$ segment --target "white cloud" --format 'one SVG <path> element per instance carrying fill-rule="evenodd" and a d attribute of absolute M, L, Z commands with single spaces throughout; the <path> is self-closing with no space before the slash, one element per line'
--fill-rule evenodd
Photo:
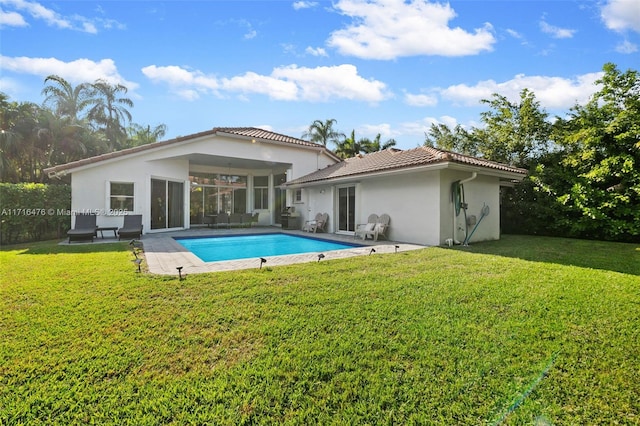
<path fill-rule="evenodd" d="M 66 17 L 55 11 L 42 5 L 41 3 L 24 0 L 0 0 L 0 4 L 16 10 L 2 14 L 10 14 L 12 19 L 18 19 L 15 15 L 19 15 L 26 24 L 21 26 L 28 25 L 22 16 L 17 11 L 28 13 L 33 19 L 44 21 L 47 25 L 61 29 L 75 30 L 94 34 L 98 32 L 98 24 L 105 28 L 123 28 L 124 26 L 113 20 L 103 19 L 92 19 L 77 15 L 70 17 Z"/>
<path fill-rule="evenodd" d="M 0 69 L 4 71 L 9 71 L 17 73 L 36 75 L 45 78 L 50 75 L 57 75 L 65 79 L 74 84 L 86 82 L 93 82 L 98 79 L 103 79 L 112 84 L 121 84 L 127 87 L 131 91 L 135 90 L 138 86 L 138 84 L 124 79 L 118 72 L 116 65 L 112 59 L 104 59 L 97 62 L 84 58 L 75 60 L 70 62 L 65 62 L 55 58 L 44 58 L 14 57 L 0 56 Z"/>
<path fill-rule="evenodd" d="M 428 106 L 433 106 L 437 105 L 438 101 L 437 97 L 433 95 L 423 94 L 414 94 L 406 93 L 404 99 L 406 104 L 413 106 L 421 107 Z"/>
<path fill-rule="evenodd" d="M 544 20 L 542 20 L 538 23 L 542 32 L 550 35 L 554 38 L 561 39 L 568 38 L 572 38 L 576 30 L 569 29 L 557 27 L 549 24 Z"/>
<path fill-rule="evenodd" d="M 525 38 L 517 31 L 512 29 L 506 29 L 506 32 L 512 37 L 517 39 L 521 39 Z"/>
<path fill-rule="evenodd" d="M 293 65 L 275 68 L 270 75 L 262 75 L 252 72 L 228 78 L 219 78 L 196 71 L 188 70 L 178 66 L 159 67 L 154 65 L 143 68 L 142 73 L 156 83 L 166 83 L 174 93 L 180 94 L 187 90 L 194 90 L 201 94 L 212 94 L 220 96 L 223 92 L 242 95 L 260 94 L 276 100 L 320 102 L 343 99 L 373 102 L 378 102 L 390 96 L 384 83 L 359 76 L 355 66 L 346 64 L 337 66 L 309 68 Z M 195 98 L 190 91 L 189 96 L 184 98 L 189 99 Z"/>
<path fill-rule="evenodd" d="M 466 105 L 478 105 L 481 99 L 489 99 L 496 92 L 512 101 L 518 101 L 522 90 L 527 88 L 533 92 L 542 107 L 554 109 L 567 109 L 577 104 L 585 104 L 598 89 L 594 82 L 602 76 L 601 72 L 583 74 L 572 79 L 559 77 L 516 75 L 513 79 L 500 83 L 490 80 L 482 81 L 473 86 L 462 84 L 450 86 L 440 90 L 441 97 Z"/>
<path fill-rule="evenodd" d="M 0 27 L 3 26 L 24 27 L 29 26 L 22 15 L 16 12 L 5 12 L 2 10 L 0 10 Z"/>
<path fill-rule="evenodd" d="M 628 54 L 634 53 L 638 51 L 638 47 L 636 44 L 632 43 L 627 40 L 624 40 L 624 41 L 618 44 L 615 49 L 617 53 Z"/>
<path fill-rule="evenodd" d="M 299 10 L 303 9 L 312 8 L 316 7 L 318 4 L 317 2 L 305 1 L 295 1 L 292 6 L 295 10 Z"/>
<path fill-rule="evenodd" d="M 231 92 L 238 92 L 246 95 L 254 93 L 265 95 L 276 100 L 285 100 L 290 101 L 295 100 L 298 94 L 296 84 L 292 82 L 278 79 L 271 76 L 265 76 L 252 72 L 248 72 L 242 75 L 229 78 L 225 78 L 221 80 L 221 84 L 224 89 Z"/>
<path fill-rule="evenodd" d="M 401 136 L 401 132 L 392 130 L 392 126 L 387 123 L 381 123 L 379 124 L 364 124 L 359 126 L 355 129 L 355 133 L 356 139 L 367 138 L 371 139 L 371 140 L 375 139 L 378 134 L 380 134 L 380 141 L 382 144 L 386 142 L 390 139 L 395 139 L 399 136 Z"/>
<path fill-rule="evenodd" d="M 418 121 L 407 122 L 401 123 L 399 127 L 399 133 L 406 135 L 417 136 L 424 137 L 425 134 L 429 132 L 432 124 L 444 123 L 450 126 L 455 127 L 456 121 L 454 118 L 452 123 L 448 118 L 446 120 L 442 120 L 434 117 L 426 117 Z"/>
<path fill-rule="evenodd" d="M 69 20 L 56 12 L 36 2 L 31 2 L 24 0 L 2 0 L 2 4 L 11 7 L 13 7 L 18 10 L 26 12 L 34 18 L 45 21 L 48 25 L 64 29 L 71 29 L 73 26 Z"/>
<path fill-rule="evenodd" d="M 640 32 L 640 2 L 637 0 L 610 0 L 601 8 L 601 17 L 608 28 L 617 31 L 621 31 L 629 29 L 633 31 Z"/>
<path fill-rule="evenodd" d="M 325 49 L 323 48 L 315 48 L 308 46 L 305 50 L 306 53 L 311 55 L 314 56 L 320 56 L 327 57 L 328 55 Z"/>
<path fill-rule="evenodd" d="M 327 42 L 329 46 L 336 48 L 340 53 L 368 59 L 380 59 L 385 60 L 408 56 L 426 55 L 457 56 L 475 55 L 483 51 L 490 51 L 495 41 L 492 27 L 488 23 L 472 32 L 468 32 L 458 27 L 454 28 L 449 27 L 449 22 L 457 15 L 449 4 L 430 3 L 424 0 L 417 0 L 407 3 L 403 0 L 382 0 L 378 1 L 358 0 L 339 0 L 334 6 L 339 12 L 354 19 L 354 23 L 346 28 L 334 31 Z"/>

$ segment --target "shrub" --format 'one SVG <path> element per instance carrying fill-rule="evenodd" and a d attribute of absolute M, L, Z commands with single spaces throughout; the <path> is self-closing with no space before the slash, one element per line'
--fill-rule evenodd
<path fill-rule="evenodd" d="M 71 189 L 69 185 L 55 185 L 35 183 L 22 183 L 16 184 L 0 183 L 0 210 L 1 214 L 0 235 L 0 244 L 10 244 L 21 242 L 35 241 L 53 238 L 58 238 L 66 233 L 70 226 Z"/>

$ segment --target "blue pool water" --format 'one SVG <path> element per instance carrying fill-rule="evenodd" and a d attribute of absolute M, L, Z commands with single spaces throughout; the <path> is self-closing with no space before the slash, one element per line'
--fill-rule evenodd
<path fill-rule="evenodd" d="M 303 237 L 279 233 L 263 234 L 231 236 L 184 238 L 175 238 L 175 240 L 203 261 L 210 262 L 271 256 L 317 252 L 321 252 L 351 248 L 362 246 L 357 244 L 339 243 L 315 238 Z"/>

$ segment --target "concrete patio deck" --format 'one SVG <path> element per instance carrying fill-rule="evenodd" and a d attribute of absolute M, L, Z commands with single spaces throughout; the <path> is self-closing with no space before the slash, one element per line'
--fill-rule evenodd
<path fill-rule="evenodd" d="M 177 267 L 182 267 L 182 274 L 190 274 L 259 268 L 261 263 L 260 258 L 255 258 L 215 262 L 204 262 L 177 242 L 173 237 L 198 237 L 251 234 L 280 232 L 293 235 L 306 236 L 312 236 L 338 242 L 358 243 L 364 246 L 346 249 L 322 252 L 324 256 L 323 262 L 333 259 L 346 258 L 371 254 L 371 248 L 375 249 L 375 254 L 392 253 L 420 249 L 425 246 L 387 241 L 378 241 L 355 239 L 351 235 L 329 234 L 311 234 L 301 231 L 283 230 L 278 227 L 257 227 L 253 228 L 214 229 L 204 228 L 196 228 L 180 231 L 151 234 L 145 234 L 141 240 L 144 248 L 144 256 L 149 273 L 165 275 L 178 275 Z M 318 252 L 309 253 L 266 257 L 267 263 L 262 267 L 269 267 L 318 261 Z M 94 244 L 98 243 L 117 242 L 115 238 L 98 238 L 94 239 Z M 71 243 L 74 245 L 82 243 Z M 60 244 L 69 244 L 65 242 Z"/>

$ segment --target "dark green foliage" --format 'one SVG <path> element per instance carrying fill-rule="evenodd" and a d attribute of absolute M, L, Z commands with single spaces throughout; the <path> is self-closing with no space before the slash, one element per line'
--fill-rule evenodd
<path fill-rule="evenodd" d="M 531 233 L 606 240 L 640 242 L 640 77 L 636 71 L 619 72 L 611 63 L 604 67 L 604 75 L 598 82 L 602 86 L 587 105 L 574 107 L 571 118 L 555 122 L 552 138 L 558 149 L 554 152 L 540 156 L 531 169 L 530 177 L 521 186 L 512 190 L 502 204 L 505 212 L 505 231 Z M 520 209 L 524 214 L 519 217 L 513 213 Z"/>
<path fill-rule="evenodd" d="M 50 185 L 33 183 L 17 184 L 0 183 L 0 211 L 1 215 L 0 234 L 0 245 L 11 244 L 18 242 L 31 241 L 53 238 L 58 238 L 64 235 L 70 226 L 71 191 L 69 185 Z"/>
<path fill-rule="evenodd" d="M 144 127 L 131 122 L 132 116 L 128 109 L 133 107 L 133 102 L 125 96 L 128 89 L 121 85 L 113 85 L 102 80 L 91 83 L 82 83 L 75 87 L 61 77 L 53 75 L 46 78 L 43 91 L 44 101 L 42 105 L 26 102 L 11 102 L 6 94 L 0 92 L 0 181 L 5 182 L 48 182 L 48 177 L 42 172 L 45 168 L 86 158 L 129 147 L 155 142 L 166 134 L 166 126 Z M 131 129 L 128 136 L 126 128 L 129 122 Z"/>
<path fill-rule="evenodd" d="M 496 94 L 484 103 L 490 106 L 490 110 L 480 115 L 485 127 L 466 130 L 458 126 L 451 130 L 444 124 L 434 125 L 426 136 L 425 144 L 470 154 L 528 169 L 530 175 L 514 188 L 504 188 L 501 209 L 502 232 L 508 232 L 634 242 L 640 241 L 640 76 L 636 70 L 621 72 L 612 64 L 604 64 L 602 78 L 596 82 L 600 87 L 585 106 L 574 106 L 568 119 L 557 118 L 553 125 L 548 122 L 546 113 L 540 107 L 533 93 L 524 89 L 519 103 L 510 102 L 506 97 Z"/>

